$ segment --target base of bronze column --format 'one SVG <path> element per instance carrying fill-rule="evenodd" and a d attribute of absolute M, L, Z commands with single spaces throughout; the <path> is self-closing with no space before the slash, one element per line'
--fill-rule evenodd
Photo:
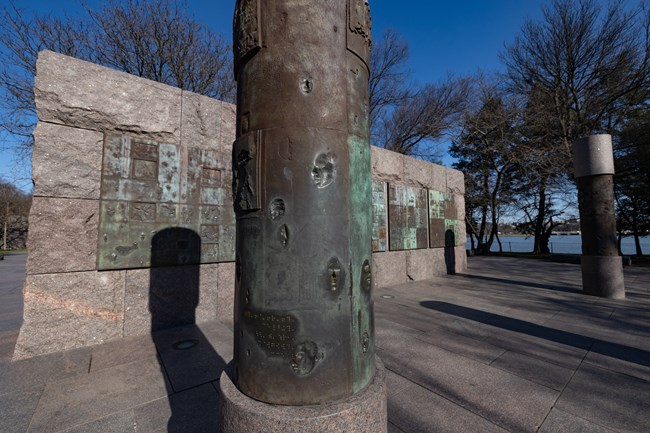
<path fill-rule="evenodd" d="M 622 258 L 619 256 L 587 256 L 583 255 L 581 258 L 581 263 L 583 287 L 583 291 L 585 294 L 607 298 L 616 299 L 625 299 L 625 291 Z"/>
<path fill-rule="evenodd" d="M 385 374 L 384 365 L 377 356 L 375 361 L 376 371 L 373 381 L 363 390 L 344 401 L 328 405 L 308 406 L 293 406 L 273 405 L 255 400 L 241 393 L 234 384 L 229 374 L 232 364 L 222 373 L 219 384 L 220 433 L 252 433 L 256 432 L 275 433 L 292 433 L 296 432 L 323 433 L 341 432 L 352 433 L 387 433 L 387 412 Z"/>

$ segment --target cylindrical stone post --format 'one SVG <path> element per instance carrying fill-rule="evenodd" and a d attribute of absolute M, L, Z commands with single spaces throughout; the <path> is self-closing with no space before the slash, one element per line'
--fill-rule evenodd
<path fill-rule="evenodd" d="M 371 45 L 369 3 L 363 0 L 237 0 L 234 24 L 235 76 L 238 84 L 237 105 L 237 138 L 233 146 L 233 196 L 237 222 L 234 359 L 234 371 L 222 380 L 222 431 L 244 431 L 251 419 L 282 418 L 281 424 L 265 425 L 263 431 L 302 431 L 319 423 L 290 407 L 318 405 L 321 419 L 327 406 L 329 420 L 351 416 L 350 407 L 335 406 L 352 400 L 355 414 L 365 419 L 366 429 L 352 424 L 340 431 L 386 431 L 381 364 L 376 365 L 372 295 L 371 186 L 368 105 L 369 50 Z M 242 394 L 235 396 L 230 378 Z M 244 410 L 246 398 L 257 400 Z M 280 415 L 273 405 L 286 405 Z M 292 413 L 302 419 L 291 425 Z M 234 419 L 240 428 L 232 427 Z"/>
<path fill-rule="evenodd" d="M 616 222 L 613 203 L 614 203 L 613 183 L 614 165 L 611 135 L 601 134 L 578 139 L 573 144 L 574 174 L 577 180 L 582 242 L 582 254 L 581 261 L 583 288 L 584 293 L 601 297 L 622 299 L 625 294 L 622 260 L 618 252 L 616 237 Z"/>

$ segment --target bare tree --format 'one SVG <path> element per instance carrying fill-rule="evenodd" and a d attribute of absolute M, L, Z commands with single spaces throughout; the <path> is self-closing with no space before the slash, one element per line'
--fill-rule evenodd
<path fill-rule="evenodd" d="M 434 146 L 425 146 L 432 140 L 439 139 L 446 133 L 459 124 L 468 97 L 469 85 L 469 80 L 450 77 L 436 84 L 428 84 L 408 98 L 401 100 L 392 111 L 383 117 L 379 133 L 380 141 L 385 148 L 396 152 L 420 157 L 429 160 L 437 160 L 440 155 L 440 150 Z"/>
<path fill-rule="evenodd" d="M 27 223 L 29 210 L 31 202 L 31 196 L 22 192 L 16 187 L 10 183 L 0 179 L 0 221 L 2 241 L 0 247 L 4 250 L 16 248 L 24 248 L 26 243 L 27 233 Z"/>
<path fill-rule="evenodd" d="M 32 17 L 11 3 L 0 11 L 0 131 L 11 136 L 25 156 L 30 155 L 32 143 L 31 135 L 36 121 L 33 88 L 37 54 L 45 48 L 191 91 L 231 102 L 235 96 L 235 85 L 232 78 L 231 49 L 225 41 L 186 12 L 186 4 L 181 0 L 127 0 L 121 1 L 109 0 L 97 9 L 84 6 L 86 14 L 80 18 L 45 16 Z"/>
<path fill-rule="evenodd" d="M 647 87 L 650 67 L 650 17 L 648 10 L 627 8 L 623 1 L 611 1 L 604 11 L 597 0 L 553 0 L 550 5 L 543 8 L 543 18 L 540 22 L 528 21 L 522 29 L 520 34 L 501 56 L 507 68 L 509 81 L 513 90 L 529 98 L 536 93 L 545 96 L 552 119 L 546 126 L 548 133 L 556 136 L 569 154 L 572 141 L 578 137 L 602 131 L 607 133 L 622 119 L 629 108 L 639 102 L 639 97 Z"/>
<path fill-rule="evenodd" d="M 537 254 L 546 254 L 550 252 L 549 242 L 553 229 L 561 223 L 560 217 L 564 214 L 568 206 L 565 199 L 574 188 L 569 179 L 568 175 L 571 159 L 570 149 L 565 146 L 562 139 L 557 134 L 557 129 L 551 127 L 559 122 L 552 114 L 553 100 L 545 93 L 532 88 L 526 99 L 522 110 L 521 133 L 517 154 L 517 180 L 512 189 L 521 218 L 516 226 L 520 232 L 534 236 L 533 252 Z"/>
<path fill-rule="evenodd" d="M 636 255 L 643 255 L 640 238 L 650 232 L 650 117 L 649 104 L 631 115 L 621 133 L 615 150 L 616 156 L 615 197 L 618 220 L 617 224 L 619 233 L 619 251 L 621 238 L 628 233 L 634 237 Z"/>
<path fill-rule="evenodd" d="M 0 11 L 0 85 L 0 132 L 10 135 L 22 145 L 18 149 L 23 151 L 25 156 L 29 155 L 32 142 L 31 134 L 35 123 L 35 110 L 33 88 L 36 71 L 36 58 L 39 51 L 49 49 L 68 55 L 82 58 L 87 57 L 86 45 L 85 41 L 87 34 L 83 23 L 67 18 L 62 19 L 50 16 L 35 17 L 30 19 L 12 3 Z"/>
<path fill-rule="evenodd" d="M 432 143 L 458 124 L 467 94 L 468 80 L 449 77 L 436 84 L 416 85 L 411 80 L 411 72 L 408 67 L 409 51 L 407 42 L 394 30 L 388 29 L 372 47 L 369 86 L 369 112 L 372 144 L 397 152 L 433 161 L 440 159 L 441 150 Z"/>
<path fill-rule="evenodd" d="M 371 134 L 376 135 L 383 116 L 394 107 L 411 97 L 411 73 L 407 66 L 409 55 L 408 43 L 394 30 L 388 28 L 377 42 L 373 44 L 371 51 L 371 57 L 369 83 L 369 113 Z"/>
<path fill-rule="evenodd" d="M 184 2 L 175 0 L 129 0 L 125 1 L 107 0 L 102 8 L 94 10 L 86 6 L 85 10 L 90 18 L 89 27 L 94 31 L 89 42 L 90 46 L 89 55 L 91 61 L 136 75 L 175 86 L 179 88 L 223 100 L 233 102 L 235 85 L 232 76 L 232 57 L 230 48 L 224 40 L 185 12 L 187 6 Z"/>
<path fill-rule="evenodd" d="M 476 81 L 470 100 L 477 102 L 469 104 L 462 123 L 463 130 L 450 148 L 450 152 L 457 160 L 454 167 L 464 172 L 466 189 L 466 216 L 471 241 L 477 238 L 478 244 L 476 250 L 478 254 L 488 253 L 495 239 L 500 243 L 498 238 L 499 220 L 506 207 L 513 200 L 512 189 L 518 161 L 519 127 L 521 116 L 519 107 L 515 100 L 497 87 L 495 79 L 481 76 Z"/>

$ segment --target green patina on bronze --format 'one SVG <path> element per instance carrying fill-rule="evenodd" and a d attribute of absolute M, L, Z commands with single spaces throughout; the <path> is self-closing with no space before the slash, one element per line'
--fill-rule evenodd
<path fill-rule="evenodd" d="M 352 180 L 350 194 L 350 211 L 351 217 L 350 236 L 352 294 L 351 310 L 353 319 L 352 328 L 352 345 L 353 365 L 355 369 L 353 387 L 355 393 L 367 385 L 374 375 L 374 319 L 371 294 L 372 290 L 372 250 L 369 242 L 372 238 L 372 190 L 370 148 L 368 138 L 351 135 L 348 140 L 348 146 L 350 154 L 350 171 Z"/>
<path fill-rule="evenodd" d="M 102 270 L 151 267 L 151 244 L 154 236 L 166 229 L 176 227 L 189 229 L 199 235 L 201 240 L 200 253 L 195 249 L 188 253 L 184 247 L 188 241 L 182 238 L 168 240 L 160 245 L 169 248 L 169 252 L 157 252 L 165 260 L 154 265 L 173 265 L 234 261 L 235 235 L 234 214 L 231 207 L 230 167 L 223 155 L 213 151 L 145 140 L 124 135 L 107 133 L 104 139 L 101 185 L 97 269 Z"/>
<path fill-rule="evenodd" d="M 390 251 L 394 251 L 416 249 L 423 249 L 428 247 L 428 217 L 427 192 L 425 189 L 399 185 L 389 184 L 388 189 L 388 202 L 389 238 Z"/>
<path fill-rule="evenodd" d="M 388 247 L 388 231 L 387 208 L 387 186 L 386 182 L 373 180 L 372 185 L 372 230 L 372 248 L 373 252 L 380 252 L 387 251 Z"/>
<path fill-rule="evenodd" d="M 464 238 L 461 238 L 459 231 L 459 224 L 457 216 L 457 208 L 452 194 L 434 190 L 428 190 L 429 202 L 429 248 L 438 248 L 451 247 L 464 244 Z"/>
<path fill-rule="evenodd" d="M 237 386 L 242 392 L 258 400 L 276 404 L 301 405 L 324 404 L 344 399 L 365 387 L 374 375 L 374 334 L 371 296 L 372 286 L 372 214 L 368 112 L 368 91 L 370 32 L 369 8 L 366 1 L 322 2 L 298 2 L 287 0 L 238 0 L 235 9 L 234 32 L 235 74 L 238 84 L 237 135 L 232 154 L 234 203 L 237 225 L 234 354 Z M 275 320 L 288 320 L 286 326 L 269 326 Z"/>

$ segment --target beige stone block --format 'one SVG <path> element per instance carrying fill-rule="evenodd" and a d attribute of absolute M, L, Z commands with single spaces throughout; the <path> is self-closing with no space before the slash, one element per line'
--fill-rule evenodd
<path fill-rule="evenodd" d="M 99 199 L 100 193 L 103 138 L 103 133 L 42 122 L 39 122 L 34 132 L 34 145 L 32 155 L 32 176 L 34 183 L 34 196 L 95 199 Z"/>
<path fill-rule="evenodd" d="M 236 138 L 236 106 L 233 104 L 222 102 L 221 115 L 221 151 L 230 154 L 232 150 L 232 146 Z"/>
<path fill-rule="evenodd" d="M 445 256 L 445 248 L 436 248 L 434 249 L 430 249 L 432 256 L 432 260 L 430 265 L 432 268 L 432 272 L 434 276 L 442 276 L 448 274 L 447 270 L 447 266 Z"/>
<path fill-rule="evenodd" d="M 454 200 L 457 211 L 458 227 L 459 238 L 455 241 L 458 246 L 465 246 L 466 242 L 467 235 L 465 217 L 465 203 L 464 196 L 460 195 L 454 195 Z"/>
<path fill-rule="evenodd" d="M 42 274 L 91 270 L 96 270 L 96 258 L 98 227 L 99 201 L 91 200 L 34 197 L 29 218 L 27 274 Z"/>
<path fill-rule="evenodd" d="M 38 117 L 42 121 L 98 131 L 117 130 L 134 134 L 162 142 L 176 144 L 180 143 L 181 90 L 167 85 L 138 77 L 50 51 L 41 51 L 38 57 L 34 91 Z"/>
<path fill-rule="evenodd" d="M 183 91 L 182 96 L 181 142 L 183 146 L 215 150 L 221 150 L 222 102 L 213 98 L 208 97 L 185 91 Z"/>
<path fill-rule="evenodd" d="M 464 175 L 461 171 L 449 168 L 446 169 L 447 177 L 447 188 L 448 192 L 455 194 L 464 195 L 465 193 Z"/>
<path fill-rule="evenodd" d="M 149 308 L 149 286 L 150 282 L 149 269 L 126 270 L 124 322 L 124 337 L 151 333 L 151 314 Z"/>
<path fill-rule="evenodd" d="M 464 244 L 455 247 L 455 265 L 456 273 L 465 273 L 467 270 L 467 257 L 466 248 Z"/>
<path fill-rule="evenodd" d="M 403 182 L 405 165 L 404 160 L 404 155 L 381 148 L 373 146 L 371 146 L 371 157 L 372 177 L 376 180 L 382 180 L 388 182 L 394 182 L 398 183 Z"/>
<path fill-rule="evenodd" d="M 407 276 L 410 281 L 417 281 L 430 279 L 434 277 L 434 256 L 435 254 L 433 249 L 422 249 L 418 250 L 411 250 L 406 252 L 406 260 Z"/>
<path fill-rule="evenodd" d="M 152 331 L 190 324 L 200 323 L 215 320 L 217 311 L 218 269 L 218 264 L 195 265 L 128 270 L 126 274 L 124 336 L 141 335 L 148 334 Z"/>
<path fill-rule="evenodd" d="M 440 165 L 435 164 L 431 164 L 432 176 L 433 177 L 432 186 L 428 189 L 431 189 L 442 192 L 447 192 L 447 172 L 448 168 Z"/>
<path fill-rule="evenodd" d="M 218 264 L 218 294 L 217 315 L 217 319 L 224 323 L 232 323 L 234 314 L 235 277 L 235 265 L 234 261 L 229 263 L 222 263 Z"/>
<path fill-rule="evenodd" d="M 76 348 L 98 344 L 112 338 L 123 337 L 125 271 L 100 272 L 90 271 L 39 275 L 27 275 L 24 288 L 24 318 L 13 359 L 21 359 Z"/>
<path fill-rule="evenodd" d="M 403 180 L 405 184 L 422 188 L 433 188 L 434 182 L 434 176 L 433 178 L 434 171 L 432 168 L 433 164 L 427 162 L 422 160 L 406 156 L 404 158 L 404 178 Z"/>
<path fill-rule="evenodd" d="M 204 264 L 200 265 L 200 281 L 199 304 L 196 311 L 196 317 L 197 323 L 202 323 L 214 320 L 216 319 L 218 310 L 220 277 L 219 272 L 220 268 L 218 263 L 213 263 L 209 264 Z"/>
<path fill-rule="evenodd" d="M 406 251 L 392 251 L 388 252 L 373 253 L 373 283 L 374 287 L 381 287 L 402 284 L 408 282 L 406 262 Z"/>

